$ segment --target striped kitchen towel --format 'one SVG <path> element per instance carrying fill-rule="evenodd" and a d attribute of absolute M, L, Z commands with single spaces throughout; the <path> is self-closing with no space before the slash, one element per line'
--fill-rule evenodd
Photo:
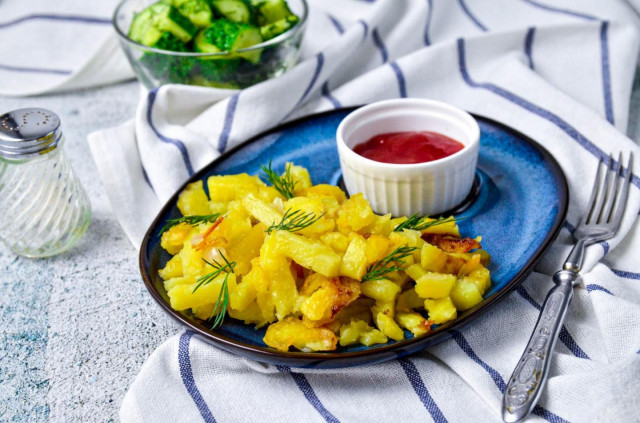
<path fill-rule="evenodd" d="M 0 51 L 0 95 L 15 96 L 34 95 L 97 86 L 132 78 L 133 73 L 117 41 L 111 23 L 111 17 L 117 4 L 116 0 L 87 1 L 79 0 L 48 1 L 44 0 L 2 0 L 0 4 L 0 37 L 2 41 Z"/>
<path fill-rule="evenodd" d="M 626 136 L 630 98 L 640 42 L 638 13 L 632 4 L 624 1 L 556 0 L 313 0 L 301 63 L 283 76 L 238 92 L 169 85 L 146 93 L 133 120 L 120 127 L 91 135 L 89 141 L 103 184 L 125 231 L 136 247 L 159 206 L 193 173 L 226 151 L 275 124 L 316 112 L 396 97 L 434 98 L 510 125 L 543 145 L 557 159 L 567 176 L 571 196 L 567 221 L 552 248 L 521 287 L 466 330 L 452 333 L 452 339 L 411 357 L 367 367 L 336 370 L 311 370 L 265 365 L 233 356 L 202 342 L 188 330 L 168 340 L 149 357 L 122 402 L 122 421 L 319 422 L 424 421 L 499 421 L 504 387 L 528 340 L 554 273 L 568 253 L 572 229 L 584 211 L 597 162 L 611 151 L 633 152 L 640 158 L 640 148 Z M 583 285 L 577 289 L 557 345 L 547 388 L 531 419 L 555 422 L 638 421 L 640 380 L 640 234 L 637 216 L 640 209 L 640 181 L 636 162 L 627 212 L 617 237 L 588 248 Z"/>

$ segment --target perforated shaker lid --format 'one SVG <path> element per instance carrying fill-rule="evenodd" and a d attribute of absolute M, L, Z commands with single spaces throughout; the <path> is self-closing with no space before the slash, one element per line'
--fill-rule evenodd
<path fill-rule="evenodd" d="M 46 152 L 55 148 L 61 139 L 60 120 L 56 114 L 46 109 L 40 108 L 25 108 L 12 111 L 0 116 L 0 155 L 6 158 L 14 159 L 27 157 Z"/>

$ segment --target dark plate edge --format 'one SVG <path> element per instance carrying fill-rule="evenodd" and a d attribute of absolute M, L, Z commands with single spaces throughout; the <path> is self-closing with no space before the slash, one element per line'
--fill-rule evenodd
<path fill-rule="evenodd" d="M 540 246 L 521 270 L 498 292 L 472 309 L 465 311 L 463 315 L 450 323 L 441 326 L 427 336 L 408 339 L 373 349 L 350 352 L 334 353 L 317 352 L 313 353 L 297 352 L 284 352 L 240 342 L 214 332 L 204 330 L 194 325 L 180 314 L 172 309 L 155 289 L 148 273 L 150 261 L 146 254 L 147 248 L 162 215 L 176 203 L 179 193 L 192 181 L 200 179 L 213 166 L 247 145 L 256 141 L 271 132 L 283 130 L 296 125 L 308 119 L 320 117 L 338 112 L 349 112 L 361 106 L 333 110 L 306 116 L 266 130 L 221 155 L 195 173 L 181 185 L 161 209 L 145 233 L 139 252 L 139 267 L 145 286 L 155 300 L 169 315 L 209 342 L 227 351 L 246 355 L 258 361 L 302 367 L 314 367 L 317 363 L 324 367 L 341 367 L 370 364 L 388 359 L 393 354 L 400 357 L 435 344 L 451 337 L 451 331 L 462 328 L 483 314 L 495 303 L 501 300 L 520 285 L 532 271 L 560 232 L 568 208 L 569 192 L 567 180 L 558 162 L 544 147 L 529 137 L 514 129 L 492 119 L 473 114 L 475 118 L 480 118 L 515 134 L 528 142 L 542 155 L 543 161 L 549 165 L 559 190 L 559 211 L 551 229 Z M 329 363 L 322 365 L 326 361 L 341 361 L 334 366 Z M 407 351 L 397 353 L 393 351 L 407 347 Z M 350 359 L 356 359 L 354 363 L 343 363 Z"/>

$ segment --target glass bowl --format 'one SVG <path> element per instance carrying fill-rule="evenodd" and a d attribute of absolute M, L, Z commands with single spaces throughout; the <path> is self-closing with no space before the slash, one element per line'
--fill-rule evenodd
<path fill-rule="evenodd" d="M 124 0 L 116 7 L 112 20 L 113 25 L 119 37 L 120 43 L 137 77 L 148 90 L 168 83 L 204 86 L 220 88 L 244 88 L 282 74 L 292 67 L 298 62 L 300 45 L 306 23 L 308 8 L 306 0 L 288 0 L 289 9 L 299 17 L 299 21 L 289 30 L 271 39 L 247 48 L 231 52 L 205 53 L 167 51 L 143 45 L 130 39 L 127 35 L 134 15 L 158 0 Z M 241 55 L 254 57 L 259 56 L 259 60 L 253 63 L 241 57 Z"/>

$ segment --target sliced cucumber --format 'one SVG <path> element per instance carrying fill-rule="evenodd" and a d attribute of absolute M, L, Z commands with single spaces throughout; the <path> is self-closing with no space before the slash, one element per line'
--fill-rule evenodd
<path fill-rule="evenodd" d="M 286 18 L 287 16 L 294 15 L 289 8 L 287 2 L 284 0 L 264 0 L 255 5 L 257 12 L 257 22 L 259 26 L 271 24 Z"/>
<path fill-rule="evenodd" d="M 260 27 L 260 32 L 263 39 L 266 40 L 273 38 L 289 30 L 298 23 L 299 19 L 296 15 L 290 15 L 285 18 L 277 21 L 273 23 L 265 25 Z"/>
<path fill-rule="evenodd" d="M 170 0 L 172 5 L 176 7 L 180 13 L 186 17 L 196 26 L 200 28 L 204 28 L 211 24 L 213 17 L 213 13 L 208 3 L 204 0 Z"/>
<path fill-rule="evenodd" d="M 128 37 L 134 41 L 144 45 L 151 46 L 155 44 L 159 40 L 163 33 L 164 32 L 154 27 L 154 12 L 149 7 L 134 15 L 128 34 Z"/>
<path fill-rule="evenodd" d="M 218 46 L 209 40 L 205 34 L 207 30 L 201 30 L 194 39 L 194 49 L 196 52 L 209 53 L 217 53 L 222 51 Z"/>
<path fill-rule="evenodd" d="M 161 30 L 170 32 L 184 42 L 190 41 L 199 29 L 186 17 L 181 14 L 175 7 L 160 3 L 157 3 L 151 6 L 154 10 L 155 14 L 155 27 Z"/>
<path fill-rule="evenodd" d="M 156 78 L 169 82 L 176 83 L 184 83 L 191 72 L 196 62 L 193 58 L 189 57 L 173 56 L 164 54 L 147 52 L 140 58 L 140 64 L 145 67 L 148 72 Z M 158 49 L 183 52 L 188 51 L 187 45 L 170 32 L 165 32 L 153 46 Z"/>
<path fill-rule="evenodd" d="M 242 23 L 253 24 L 255 20 L 253 11 L 251 5 L 247 1 L 241 0 L 210 0 L 212 8 L 222 17 L 237 23 Z"/>
<path fill-rule="evenodd" d="M 186 17 L 181 14 L 177 9 L 167 2 L 158 2 L 148 7 L 134 16 L 129 32 L 129 37 L 133 40 L 142 44 L 151 46 L 157 42 L 163 33 L 167 32 L 171 33 L 183 42 L 189 42 L 197 32 L 198 28 Z"/>
<path fill-rule="evenodd" d="M 262 42 L 262 38 L 259 29 L 254 26 L 246 24 L 232 22 L 225 19 L 217 19 L 210 26 L 203 31 L 202 42 L 206 41 L 224 51 L 234 52 L 238 50 L 253 46 Z M 254 51 L 239 53 L 236 55 L 256 64 L 260 60 L 261 48 Z"/>

